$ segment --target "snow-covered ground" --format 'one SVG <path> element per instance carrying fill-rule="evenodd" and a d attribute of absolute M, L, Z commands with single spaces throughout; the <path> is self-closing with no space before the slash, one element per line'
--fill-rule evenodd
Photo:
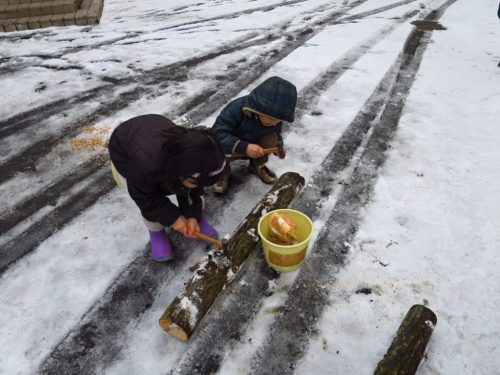
<path fill-rule="evenodd" d="M 210 126 L 221 108 L 211 96 L 198 107 L 184 104 L 213 88 L 222 92 L 241 76 L 251 82 L 223 100 L 246 93 L 266 78 L 276 74 L 293 82 L 308 105 L 284 136 L 289 151 L 286 160 L 271 159 L 270 166 L 278 172 L 297 171 L 309 183 L 322 162 L 396 62 L 414 26 L 410 22 L 424 17 L 446 0 L 398 1 L 391 0 L 345 1 L 310 0 L 298 1 L 213 1 L 108 0 L 99 26 L 54 28 L 0 35 L 0 72 L 4 89 L 0 104 L 0 168 L 9 178 L 1 177 L 2 224 L 27 200 L 44 194 L 55 184 L 106 150 L 100 142 L 97 148 L 75 148 L 71 140 L 93 137 L 103 141 L 122 120 L 144 113 L 161 113 L 183 123 L 202 113 L 201 123 Z M 296 374 L 371 374 L 387 349 L 404 315 L 413 304 L 425 304 L 436 313 L 438 321 L 418 373 L 425 374 L 496 374 L 500 366 L 497 344 L 500 340 L 500 283 L 497 251 L 500 246 L 500 163 L 497 109 L 500 102 L 499 29 L 496 0 L 455 1 L 438 21 L 447 29 L 427 33 L 431 39 L 413 83 L 368 203 L 362 207 L 357 233 L 350 245 L 346 263 L 330 287 L 329 299 L 303 357 L 296 363 Z M 57 368 L 53 353 L 94 316 L 107 290 L 118 282 L 145 249 L 148 239 L 136 207 L 125 193 L 115 188 L 72 216 L 0 275 L 0 374 L 24 374 Z M 160 329 L 157 319 L 191 276 L 189 268 L 203 256 L 205 245 L 195 241 L 178 268 L 168 264 L 151 303 L 139 316 L 126 317 L 109 357 L 94 358 L 95 365 L 73 373 L 162 374 L 172 370 L 191 343 L 180 343 Z M 282 275 L 270 284 L 270 295 L 261 301 L 260 310 L 213 370 L 225 375 L 264 371 L 253 365 L 299 271 Z M 62 190 L 56 202 L 42 205 L 25 219 L 1 232 L 0 248 L 12 249 L 31 227 L 44 220 L 75 195 L 89 190 L 105 171 L 99 169 L 91 177 Z M 269 188 L 252 177 L 212 219 L 220 233 L 230 234 Z M 323 232 L 342 185 L 323 200 L 308 257 L 319 251 L 314 242 Z M 21 152 L 38 152 L 31 168 L 4 167 Z M 307 98 L 304 93 L 322 79 L 328 82 L 315 98 Z M 312 37 L 287 53 L 283 46 L 308 34 L 313 29 Z M 324 24 L 330 12 L 342 13 L 337 23 Z M 40 153 L 33 145 L 55 139 L 48 149 Z M 122 93 L 129 94 L 127 103 L 116 106 Z M 252 68 L 264 64 L 265 70 L 254 77 Z M 172 72 L 165 67 L 185 60 Z M 334 79 L 325 78 L 328 71 L 337 72 Z M 240 76 L 225 82 L 234 70 Z M 349 168 L 342 175 L 349 186 Z M 277 53 L 279 61 L 265 65 Z M 35 117 L 29 119 L 26 111 L 34 111 Z M 249 44 L 228 52 L 226 48 Z M 104 337 L 94 337 L 96 347 Z M 351 166 L 363 151 L 363 143 Z M 26 117 L 31 123 L 15 122 Z M 372 293 L 355 293 L 364 288 Z"/>

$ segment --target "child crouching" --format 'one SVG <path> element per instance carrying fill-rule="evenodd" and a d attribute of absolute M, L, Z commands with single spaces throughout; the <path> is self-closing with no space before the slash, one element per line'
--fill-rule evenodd
<path fill-rule="evenodd" d="M 212 185 L 225 173 L 228 167 L 223 150 L 215 134 L 211 129 L 195 128 L 188 129 L 178 126 L 163 116 L 151 114 L 133 118 L 119 125 L 113 132 L 109 141 L 109 151 L 112 163 L 113 174 L 118 184 L 126 186 L 129 194 L 139 208 L 145 224 L 149 231 L 153 258 L 161 262 L 172 260 L 174 255 L 171 244 L 165 231 L 165 227 L 170 227 L 187 237 L 194 238 L 197 231 L 215 238 L 219 233 L 207 222 L 203 212 L 202 201 L 203 187 Z M 168 195 L 176 195 L 178 206 L 170 201 Z"/>
<path fill-rule="evenodd" d="M 293 122 L 297 98 L 297 91 L 295 86 L 288 81 L 276 76 L 268 79 L 256 87 L 250 94 L 236 99 L 231 102 L 221 111 L 212 128 L 216 133 L 229 160 L 249 159 L 249 171 L 258 176 L 264 183 L 273 184 L 278 176 L 265 165 L 269 159 L 265 149 L 276 148 L 275 154 L 282 159 L 286 156 L 281 133 L 283 121 Z M 214 193 L 222 193 L 227 192 L 229 173 L 225 173 L 222 178 L 213 186 Z"/>

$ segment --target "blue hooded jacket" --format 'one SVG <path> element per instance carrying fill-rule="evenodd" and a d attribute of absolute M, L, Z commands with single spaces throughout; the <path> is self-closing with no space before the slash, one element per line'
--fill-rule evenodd
<path fill-rule="evenodd" d="M 278 136 L 279 141 L 282 141 L 281 135 L 282 127 L 282 123 L 271 127 L 262 125 L 257 115 L 262 114 L 282 121 L 293 122 L 297 98 L 297 90 L 293 84 L 279 77 L 275 76 L 268 79 L 255 88 L 250 94 L 236 99 L 229 103 L 221 112 L 214 123 L 213 128 L 216 132 L 226 154 L 238 153 L 245 154 L 249 143 L 256 143 L 265 135 L 272 132 L 276 132 Z"/>

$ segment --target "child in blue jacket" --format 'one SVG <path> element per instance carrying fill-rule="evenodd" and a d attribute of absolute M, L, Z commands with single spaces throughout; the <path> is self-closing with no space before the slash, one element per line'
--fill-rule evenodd
<path fill-rule="evenodd" d="M 297 91 L 295 86 L 287 80 L 275 76 L 268 79 L 259 85 L 247 95 L 236 99 L 231 102 L 221 111 L 212 128 L 216 133 L 229 160 L 246 159 L 250 160 L 249 171 L 257 176 L 265 183 L 270 184 L 274 183 L 277 177 L 266 165 L 268 157 L 264 150 L 268 148 L 278 148 L 277 155 L 281 158 L 286 157 L 281 134 L 283 121 L 293 122 L 297 98 Z M 213 187 L 214 192 L 221 193 L 227 192 L 229 172 L 225 174 Z"/>

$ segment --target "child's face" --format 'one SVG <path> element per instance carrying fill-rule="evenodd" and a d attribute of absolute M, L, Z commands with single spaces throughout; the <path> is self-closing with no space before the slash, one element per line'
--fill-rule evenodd
<path fill-rule="evenodd" d="M 278 125 L 281 121 L 281 120 L 270 117 L 265 115 L 261 115 L 259 114 L 258 116 L 260 121 L 263 126 L 267 126 L 270 127 Z"/>

